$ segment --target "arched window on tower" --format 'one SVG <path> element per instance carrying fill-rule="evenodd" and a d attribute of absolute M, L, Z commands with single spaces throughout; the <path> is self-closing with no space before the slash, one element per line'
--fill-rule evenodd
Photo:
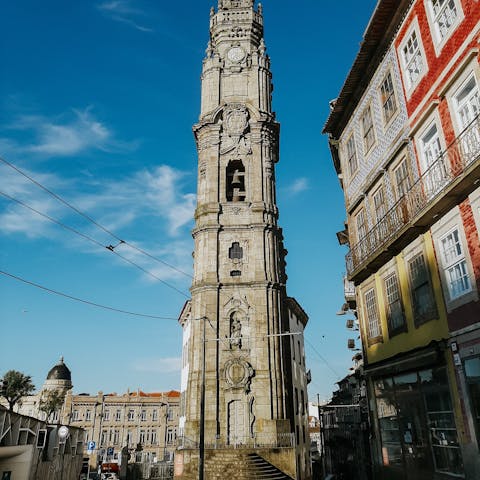
<path fill-rule="evenodd" d="M 226 193 L 227 201 L 232 202 L 239 202 L 244 201 L 246 196 L 245 187 L 245 168 L 241 160 L 231 160 L 227 166 L 226 175 Z"/>

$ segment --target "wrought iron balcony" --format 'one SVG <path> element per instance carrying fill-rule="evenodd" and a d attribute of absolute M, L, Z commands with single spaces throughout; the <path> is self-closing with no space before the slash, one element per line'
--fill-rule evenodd
<path fill-rule="evenodd" d="M 358 284 L 395 255 L 419 234 L 429 229 L 440 217 L 464 199 L 479 186 L 480 172 L 480 115 L 479 114 L 418 179 L 405 194 L 369 231 L 365 236 L 352 247 L 346 258 L 348 278 Z"/>

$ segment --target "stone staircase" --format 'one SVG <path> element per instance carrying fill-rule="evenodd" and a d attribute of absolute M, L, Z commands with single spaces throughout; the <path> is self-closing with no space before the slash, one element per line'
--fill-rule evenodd
<path fill-rule="evenodd" d="M 258 453 L 248 453 L 233 449 L 231 450 L 217 450 L 208 452 L 205 463 L 205 480 L 293 480 L 292 478 L 275 467 L 263 458 Z"/>

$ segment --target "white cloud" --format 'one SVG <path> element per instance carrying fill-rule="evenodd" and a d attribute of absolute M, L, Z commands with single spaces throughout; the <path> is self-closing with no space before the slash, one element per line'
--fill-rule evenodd
<path fill-rule="evenodd" d="M 6 128 L 12 131 L 22 131 L 32 136 L 21 144 L 10 139 L 0 138 L 0 146 L 4 146 L 7 152 L 14 152 L 23 154 L 27 153 L 45 156 L 72 156 L 93 149 L 104 151 L 130 151 L 136 147 L 135 143 L 120 142 L 115 137 L 113 132 L 104 124 L 94 117 L 91 106 L 83 110 L 73 110 L 69 113 L 61 116 L 61 118 L 53 119 L 39 115 L 26 115 L 20 116 Z"/>
<path fill-rule="evenodd" d="M 158 357 L 151 357 L 136 360 L 133 365 L 133 369 L 138 372 L 159 373 L 177 373 L 181 371 L 181 357 L 168 357 L 164 358 Z"/>
<path fill-rule="evenodd" d="M 79 187 L 76 182 L 66 180 L 54 174 L 42 174 L 23 169 L 30 176 L 56 193 L 80 210 L 117 235 L 122 236 L 122 232 L 134 232 L 135 238 L 124 238 L 130 243 L 158 258 L 167 260 L 169 264 L 184 272 L 190 272 L 192 267 L 191 244 L 181 237 L 172 240 L 186 224 L 192 221 L 195 197 L 192 193 L 182 193 L 182 182 L 186 174 L 165 164 L 150 170 L 141 170 L 122 180 L 104 180 L 100 182 L 95 178 L 87 177 Z M 115 242 L 113 238 L 66 207 L 11 169 L 0 165 L 0 175 L 5 181 L 0 190 L 45 214 L 93 238 L 105 246 Z M 96 254 L 105 254 L 104 250 L 80 237 L 69 233 L 30 210 L 0 196 L 0 235 L 22 235 L 32 238 L 46 237 L 75 250 Z M 139 265 L 163 280 L 173 279 L 185 280 L 185 276 L 168 266 L 158 262 L 125 245 L 118 248 L 118 253 Z M 154 281 L 152 276 L 144 274 L 146 280 Z"/>
<path fill-rule="evenodd" d="M 143 17 L 146 15 L 144 11 L 135 7 L 133 7 L 131 1 L 127 0 L 111 0 L 98 4 L 97 9 L 114 21 L 126 24 L 142 32 L 153 32 L 153 29 L 139 23 L 138 21 L 138 17 Z"/>
<path fill-rule="evenodd" d="M 2 210 L 0 203 L 0 233 L 4 232 L 5 234 L 20 233 L 25 235 L 30 238 L 34 238 L 44 236 L 51 230 L 52 224 L 49 220 L 26 208 L 21 205 L 10 200 L 3 195 L 4 194 L 26 203 L 32 208 L 41 212 L 46 215 L 55 216 L 60 211 L 61 207 L 54 199 L 35 187 L 28 179 L 4 165 L 0 165 L 0 176 L 3 180 L 0 189 L 0 199 L 5 199 L 5 208 Z M 47 184 L 51 187 L 61 188 L 62 183 L 55 175 L 45 174 L 36 174 L 23 168 L 23 172 L 32 177 L 42 184 Z"/>
<path fill-rule="evenodd" d="M 308 189 L 309 188 L 308 179 L 304 177 L 302 177 L 294 180 L 286 189 L 287 194 L 292 195 L 296 195 Z"/>
<path fill-rule="evenodd" d="M 152 172 L 145 171 L 139 174 L 137 179 L 142 188 L 146 200 L 150 208 L 156 209 L 168 219 L 169 223 L 169 233 L 175 235 L 180 228 L 192 219 L 196 203 L 196 195 L 192 193 L 182 194 L 178 194 L 178 184 L 184 175 L 183 173 L 168 166 L 164 165 L 158 167 Z"/>

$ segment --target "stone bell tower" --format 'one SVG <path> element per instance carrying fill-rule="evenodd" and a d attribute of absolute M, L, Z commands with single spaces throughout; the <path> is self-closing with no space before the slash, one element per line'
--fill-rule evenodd
<path fill-rule="evenodd" d="M 237 454 L 236 464 L 243 452 L 258 453 L 261 444 L 264 459 L 295 478 L 307 478 L 296 465 L 295 416 L 299 409 L 294 404 L 289 306 L 286 290 L 285 255 L 282 232 L 278 225 L 275 185 L 275 167 L 279 153 L 279 126 L 272 111 L 272 75 L 263 35 L 263 10 L 260 3 L 255 9 L 254 0 L 219 0 L 217 10 L 210 11 L 210 38 L 203 63 L 200 120 L 193 128 L 198 152 L 198 179 L 194 237 L 194 277 L 191 289 L 191 300 L 185 305 L 179 320 L 184 329 L 182 384 L 182 416 L 180 424 L 180 447 L 177 453 L 176 478 L 197 478 L 200 441 L 205 446 L 205 479 L 228 478 L 227 470 L 214 476 L 215 454 L 224 449 Z M 278 447 L 284 448 L 282 459 L 274 457 Z M 242 478 L 237 467 L 232 478 Z M 202 411 L 202 396 L 206 401 Z"/>

